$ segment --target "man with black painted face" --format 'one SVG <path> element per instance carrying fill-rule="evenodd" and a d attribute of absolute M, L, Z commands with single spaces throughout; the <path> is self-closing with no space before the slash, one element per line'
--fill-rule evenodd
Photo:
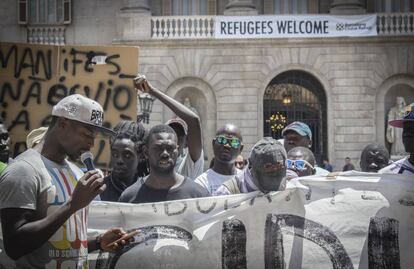
<path fill-rule="evenodd" d="M 413 103 L 406 107 L 405 108 L 405 115 L 403 119 L 393 120 L 388 123 L 397 128 L 403 128 L 402 138 L 405 149 L 406 152 L 410 154 L 409 156 L 398 161 L 397 161 L 390 165 L 380 170 L 379 173 L 386 173 L 401 174 L 410 175 L 410 176 L 414 175 L 414 103 Z"/>
<path fill-rule="evenodd" d="M 144 147 L 144 153 L 148 161 L 150 172 L 148 176 L 140 179 L 123 192 L 119 200 L 120 202 L 139 203 L 143 203 L 158 202 L 174 200 L 194 198 L 209 196 L 208 192 L 189 178 L 179 174 L 174 170 L 175 164 L 177 160 L 178 154 L 177 136 L 173 129 L 167 125 L 161 124 L 151 128 L 146 138 L 146 142 Z"/>
<path fill-rule="evenodd" d="M 243 172 L 231 178 L 218 188 L 215 194 L 218 195 L 226 195 L 259 191 L 266 193 L 272 191 L 284 190 L 286 186 L 286 152 L 282 144 L 270 137 L 265 137 L 257 142 L 252 149 L 249 157 L 248 168 L 243 170 Z"/>
<path fill-rule="evenodd" d="M 282 135 L 284 139 L 284 146 L 286 151 L 289 152 L 292 148 L 301 146 L 302 147 L 310 148 L 312 144 L 312 133 L 308 125 L 302 122 L 297 121 L 291 123 L 282 130 Z"/>
<path fill-rule="evenodd" d="M 217 130 L 216 135 L 212 142 L 212 144 L 214 155 L 214 162 L 213 167 L 202 174 L 194 181 L 204 187 L 210 194 L 214 195 L 215 191 L 226 181 L 240 171 L 240 170 L 235 167 L 235 162 L 236 158 L 241 152 L 243 148 L 242 137 L 239 128 L 233 124 L 228 123 Z"/>
<path fill-rule="evenodd" d="M 10 157 L 10 147 L 9 149 L 10 141 L 10 137 L 6 127 L 3 123 L 3 121 L 0 117 L 0 175 L 6 167 L 9 161 Z"/>
<path fill-rule="evenodd" d="M 372 172 L 376 173 L 377 172 L 381 169 L 387 166 L 389 162 L 389 154 L 388 150 L 382 145 L 378 144 L 371 143 L 373 144 L 368 144 L 364 149 L 361 154 L 360 165 L 362 171 L 365 172 Z"/>
<path fill-rule="evenodd" d="M 104 180 L 107 187 L 105 191 L 99 195 L 102 201 L 118 201 L 119 198 L 123 191 L 137 181 L 138 177 L 142 177 L 148 175 L 149 171 L 147 165 L 146 158 L 144 157 L 143 150 L 144 140 L 146 132 L 145 128 L 142 124 L 131 121 L 122 121 L 113 128 L 116 134 L 110 138 L 111 162 L 112 171 Z"/>

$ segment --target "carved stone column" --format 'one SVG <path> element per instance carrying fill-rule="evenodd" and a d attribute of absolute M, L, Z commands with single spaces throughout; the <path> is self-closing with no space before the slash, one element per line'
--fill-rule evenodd
<path fill-rule="evenodd" d="M 146 40 L 151 38 L 151 11 L 150 7 L 149 0 L 124 0 L 121 7 L 119 12 L 117 13 L 116 20 L 117 38 L 113 41 L 118 42 L 136 40 Z"/>
<path fill-rule="evenodd" d="M 360 0 L 333 0 L 331 6 L 330 13 L 334 15 L 352 15 L 365 14 L 366 12 Z"/>
<path fill-rule="evenodd" d="M 234 16 L 245 15 L 243 16 L 250 15 L 255 15 L 259 14 L 255 6 L 252 1 L 253 0 L 229 0 L 229 2 L 226 6 L 225 10 L 224 11 L 224 15 L 229 16 Z"/>

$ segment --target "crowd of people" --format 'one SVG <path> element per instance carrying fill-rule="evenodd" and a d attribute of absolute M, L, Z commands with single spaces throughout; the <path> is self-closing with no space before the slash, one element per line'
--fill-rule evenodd
<path fill-rule="evenodd" d="M 134 81 L 136 89 L 153 95 L 177 115 L 165 123 L 157 125 L 148 130 L 139 122 L 121 121 L 112 130 L 102 127 L 103 109 L 97 102 L 78 94 L 65 97 L 53 107 L 51 126 L 31 131 L 27 139 L 28 150 L 11 160 L 8 151 L 9 138 L 4 123 L 0 124 L 1 145 L 0 174 L 0 212 L 5 250 L 9 256 L 16 260 L 24 267 L 35 267 L 52 262 L 61 263 L 70 258 L 80 265 L 84 264 L 88 251 L 99 249 L 106 251 L 116 251 L 130 241 L 122 240 L 116 244 L 109 244 L 125 235 L 125 231 L 115 228 L 93 238 L 87 238 L 86 231 L 87 207 L 93 199 L 131 203 L 143 203 L 253 192 L 257 191 L 266 192 L 283 190 L 292 178 L 316 175 L 327 175 L 334 170 L 326 158 L 322 166 L 318 166 L 312 148 L 312 133 L 308 125 L 302 122 L 293 122 L 286 126 L 282 132 L 283 140 L 264 136 L 251 149 L 248 158 L 243 157 L 243 139 L 241 130 L 236 125 L 229 123 L 219 127 L 211 144 L 214 156 L 209 169 L 204 171 L 204 156 L 202 140 L 202 130 L 199 117 L 194 111 L 152 86 L 145 77 L 140 75 Z M 404 118 L 390 121 L 391 126 L 402 129 L 402 139 L 408 156 L 391 164 L 389 153 L 383 145 L 369 144 L 361 151 L 360 166 L 362 171 L 414 175 L 414 104 L 407 106 Z M 73 161 L 78 159 L 83 152 L 89 151 L 98 132 L 102 132 L 110 136 L 111 172 L 105 177 L 97 170 L 82 172 Z M 67 257 L 58 251 L 57 244 L 67 244 L 73 256 Z M 343 171 L 354 170 L 351 159 L 347 157 Z M 65 238 L 69 228 L 74 238 Z"/>

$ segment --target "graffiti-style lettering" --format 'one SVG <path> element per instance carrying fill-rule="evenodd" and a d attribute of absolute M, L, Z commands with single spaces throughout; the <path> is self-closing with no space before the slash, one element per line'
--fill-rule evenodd
<path fill-rule="evenodd" d="M 166 215 L 168 216 L 179 215 L 184 213 L 188 206 L 186 202 L 184 201 L 180 202 L 174 202 L 174 204 L 181 204 L 183 205 L 182 209 L 178 210 L 174 212 L 171 212 L 170 206 L 171 202 L 168 202 L 164 203 L 164 210 Z"/>
<path fill-rule="evenodd" d="M 296 228 L 292 232 L 286 228 L 285 232 L 311 241 L 319 246 L 326 252 L 332 263 L 334 269 L 350 269 L 354 267 L 345 249 L 333 231 L 326 227 L 318 223 L 299 216 L 284 214 L 279 215 L 269 214 L 266 219 L 265 235 L 266 239 L 265 246 L 265 268 L 285 268 L 284 262 L 283 239 L 281 232 L 281 227 L 291 227 Z"/>
<path fill-rule="evenodd" d="M 11 131 L 12 141 L 11 149 L 17 149 L 11 154 L 15 156 L 22 151 L 26 136 L 31 129 L 50 124 L 50 114 L 53 106 L 66 96 L 77 93 L 84 95 L 99 102 L 103 106 L 105 113 L 105 125 L 110 126 L 122 119 L 136 118 L 135 93 L 132 83 L 128 83 L 129 77 L 121 78 L 121 74 L 137 73 L 136 67 L 132 68 L 130 64 L 123 70 L 122 62 L 126 57 L 115 48 L 97 47 L 88 48 L 71 46 L 65 47 L 41 46 L 26 44 L 16 44 L 0 43 L 0 114 Z M 100 142 L 100 146 L 94 150 L 94 155 L 98 157 L 99 167 L 108 167 L 109 157 L 108 143 Z M 100 56 L 105 59 L 105 65 L 100 65 L 100 70 L 105 69 L 105 76 L 101 73 L 92 61 L 95 56 Z M 121 50 L 128 52 L 127 60 L 130 60 L 131 53 L 138 57 L 137 48 L 125 49 Z M 20 128 L 14 128 L 20 125 L 28 132 L 23 133 Z M 97 149 L 100 154 L 95 154 Z"/>
<path fill-rule="evenodd" d="M 41 86 L 39 82 L 33 82 L 30 87 L 27 95 L 23 103 L 22 104 L 25 108 L 28 104 L 29 100 L 29 98 L 36 98 L 36 102 L 37 104 L 41 104 Z"/>
<path fill-rule="evenodd" d="M 235 268 L 239 269 L 243 269 L 247 268 L 246 261 L 246 229 L 242 221 L 235 219 L 230 220 L 224 220 L 222 228 L 222 268 L 225 269 Z"/>
<path fill-rule="evenodd" d="M 98 257 L 95 268 L 98 269 L 115 269 L 117 263 L 121 256 L 135 247 L 150 240 L 157 239 L 176 239 L 188 242 L 192 240 L 192 234 L 186 230 L 182 228 L 177 226 L 167 225 L 154 225 L 152 226 L 148 226 L 131 229 L 126 232 L 130 232 L 136 230 L 140 230 L 139 238 L 135 238 L 134 242 L 115 253 L 110 253 L 108 257 L 101 251 Z"/>
<path fill-rule="evenodd" d="M 29 114 L 27 110 L 21 110 L 16 117 L 12 122 L 10 126 L 8 127 L 8 131 L 11 132 L 16 126 L 20 125 L 24 125 L 24 129 L 28 131 L 30 130 Z"/>
<path fill-rule="evenodd" d="M 399 222 L 394 219 L 383 217 L 375 217 L 370 219 L 368 239 L 368 268 L 371 269 L 395 269 L 400 268 L 400 258 L 398 236 L 398 232 Z"/>

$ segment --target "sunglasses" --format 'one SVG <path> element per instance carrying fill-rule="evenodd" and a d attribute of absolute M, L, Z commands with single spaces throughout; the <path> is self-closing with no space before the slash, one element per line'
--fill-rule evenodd
<path fill-rule="evenodd" d="M 244 161 L 236 161 L 235 164 L 237 165 L 241 165 L 239 166 L 244 165 Z"/>
<path fill-rule="evenodd" d="M 218 144 L 223 145 L 229 144 L 231 147 L 236 149 L 240 148 L 241 144 L 241 142 L 238 138 L 234 137 L 218 136 L 215 139 L 215 140 Z"/>
<path fill-rule="evenodd" d="M 293 168 L 299 170 L 306 170 L 306 166 L 310 167 L 311 169 L 315 169 L 314 168 L 310 163 L 305 160 L 295 160 L 287 159 L 287 168 Z"/>

